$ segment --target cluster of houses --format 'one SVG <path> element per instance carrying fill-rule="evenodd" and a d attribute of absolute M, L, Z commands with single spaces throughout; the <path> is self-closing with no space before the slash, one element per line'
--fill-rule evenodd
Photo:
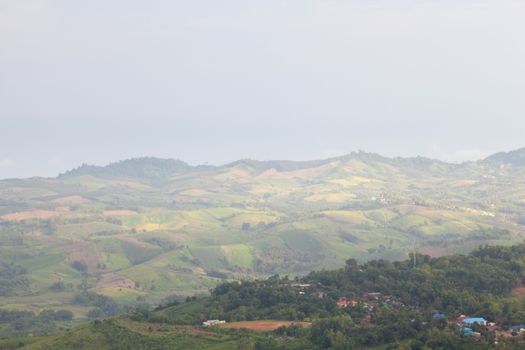
<path fill-rule="evenodd" d="M 455 326 L 460 334 L 466 337 L 479 338 L 486 332 L 494 332 L 496 339 L 521 335 L 525 336 L 525 324 L 512 326 L 503 330 L 499 325 L 494 322 L 490 322 L 483 317 L 472 317 L 465 315 L 461 315 L 454 320 L 449 320 L 446 314 L 439 312 L 432 313 L 432 319 L 437 320 L 444 319 L 449 324 Z M 379 292 L 368 292 L 363 294 L 362 298 L 355 298 L 341 297 L 335 302 L 338 309 L 355 308 L 362 308 L 366 312 L 362 322 L 367 323 L 371 322 L 372 314 L 374 309 L 384 307 L 392 309 L 399 309 L 405 306 L 404 304 L 391 295 L 384 295 Z M 293 283 L 289 285 L 298 290 L 298 295 L 305 295 L 307 290 L 313 285 L 305 283 Z M 318 290 L 309 294 L 322 298 L 327 295 L 323 292 Z"/>
<path fill-rule="evenodd" d="M 299 290 L 298 294 L 300 295 L 304 295 L 306 294 L 305 289 L 311 287 L 311 284 L 305 283 L 293 283 L 290 285 L 293 289 L 294 288 Z"/>
<path fill-rule="evenodd" d="M 525 334 L 525 324 L 515 325 L 504 329 L 494 322 L 490 322 L 483 317 L 472 317 L 465 315 L 460 315 L 455 320 L 447 323 L 453 323 L 457 328 L 458 333 L 466 337 L 471 337 L 476 338 L 481 337 L 483 332 L 494 332 L 496 338 L 511 337 L 521 334 Z M 447 314 L 436 312 L 431 315 L 434 320 L 447 319 Z"/>
<path fill-rule="evenodd" d="M 339 298 L 336 304 L 337 308 L 341 309 L 350 308 L 355 308 L 360 307 L 365 311 L 365 315 L 361 321 L 365 323 L 370 323 L 372 318 L 372 314 L 373 310 L 377 308 L 384 307 L 392 309 L 398 309 L 404 306 L 404 304 L 397 300 L 392 296 L 388 295 L 384 295 L 379 292 L 368 292 L 363 294 L 362 298 L 358 300 L 356 299 L 351 299 L 344 297 Z"/>
<path fill-rule="evenodd" d="M 341 309 L 349 307 L 357 307 L 359 304 L 360 303 L 356 300 L 351 300 L 345 297 L 341 297 L 336 303 L 336 306 Z"/>
<path fill-rule="evenodd" d="M 485 318 L 481 317 L 471 317 L 464 315 L 460 315 L 456 320 L 456 324 L 458 327 L 458 332 L 464 336 L 469 337 L 480 337 L 481 333 L 472 329 L 473 326 L 476 325 L 482 326 L 488 331 L 494 331 L 499 330 L 499 326 L 494 323 L 488 322 Z"/>
<path fill-rule="evenodd" d="M 397 308 L 398 307 L 404 306 L 400 301 L 396 300 L 393 296 L 387 295 L 382 295 L 382 293 L 376 292 L 363 293 L 363 298 L 359 300 L 342 297 L 336 302 L 336 306 L 341 309 L 349 307 L 356 307 L 360 306 L 367 310 L 371 310 L 377 307 Z"/>
<path fill-rule="evenodd" d="M 500 326 L 493 322 L 488 322 L 485 318 L 481 317 L 470 317 L 465 315 L 461 315 L 457 318 L 456 323 L 458 327 L 458 331 L 463 335 L 469 337 L 480 337 L 481 333 L 473 330 L 474 325 L 481 326 L 482 331 L 495 332 L 496 338 L 511 337 L 515 336 L 519 334 L 525 334 L 525 324 L 511 326 L 507 329 L 503 330 Z M 480 327 L 476 327 L 479 331 Z"/>
<path fill-rule="evenodd" d="M 453 321 L 447 321 L 447 323 L 455 325 L 459 333 L 464 336 L 476 338 L 482 336 L 482 333 L 489 332 L 494 332 L 496 338 L 511 337 L 518 335 L 525 335 L 525 324 L 515 325 L 504 329 L 494 322 L 490 322 L 483 317 L 473 317 L 465 315 L 460 315 Z M 370 322 L 372 311 L 376 308 L 381 307 L 385 307 L 393 309 L 399 309 L 405 305 L 392 296 L 377 292 L 363 293 L 363 298 L 358 300 L 344 297 L 339 298 L 336 303 L 337 308 L 342 309 L 358 307 L 363 308 L 366 312 L 363 322 Z M 432 313 L 432 319 L 436 320 L 443 319 L 448 320 L 447 314 L 437 312 Z"/>

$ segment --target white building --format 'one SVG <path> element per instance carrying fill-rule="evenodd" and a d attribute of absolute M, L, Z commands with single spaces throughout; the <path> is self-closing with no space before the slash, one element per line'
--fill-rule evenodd
<path fill-rule="evenodd" d="M 208 320 L 203 322 L 203 326 L 207 327 L 221 324 L 225 324 L 227 322 L 223 320 Z"/>

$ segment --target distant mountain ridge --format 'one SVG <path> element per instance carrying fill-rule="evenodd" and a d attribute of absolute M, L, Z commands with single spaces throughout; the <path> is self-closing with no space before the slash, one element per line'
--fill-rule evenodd
<path fill-rule="evenodd" d="M 112 163 L 106 166 L 97 166 L 84 164 L 77 168 L 60 175 L 59 178 L 64 178 L 77 176 L 88 175 L 103 177 L 130 177 L 137 178 L 154 179 L 179 173 L 189 172 L 193 167 L 182 161 L 171 159 L 164 159 L 153 157 L 144 157 L 142 158 L 134 158 Z"/>
<path fill-rule="evenodd" d="M 58 178 L 64 178 L 87 175 L 102 177 L 124 177 L 148 179 L 153 180 L 194 171 L 211 170 L 218 170 L 236 167 L 243 167 L 258 173 L 273 169 L 279 172 L 295 171 L 322 166 L 335 161 L 341 161 L 358 160 L 371 163 L 382 163 L 404 167 L 429 167 L 433 165 L 456 167 L 457 165 L 430 158 L 418 156 L 414 157 L 400 157 L 390 158 L 374 153 L 360 151 L 337 157 L 323 159 L 302 161 L 284 160 L 265 160 L 243 159 L 223 165 L 202 165 L 192 166 L 181 160 L 152 157 L 139 157 L 119 161 L 103 166 L 85 164 L 59 175 Z"/>
<path fill-rule="evenodd" d="M 521 148 L 519 149 L 507 152 L 500 152 L 492 155 L 484 159 L 484 162 L 493 163 L 508 164 L 516 166 L 525 166 L 525 148 Z"/>

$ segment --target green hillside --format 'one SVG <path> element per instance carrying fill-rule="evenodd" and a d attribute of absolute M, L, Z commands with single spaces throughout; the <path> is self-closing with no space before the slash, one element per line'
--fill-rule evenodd
<path fill-rule="evenodd" d="M 286 350 L 415 349 L 435 350 L 506 349 L 523 349 L 525 338 L 523 327 L 525 320 L 525 308 L 522 282 L 525 277 L 525 243 L 509 247 L 487 246 L 478 248 L 470 254 L 433 258 L 427 255 L 417 254 L 406 260 L 395 262 L 376 260 L 360 265 L 355 259 L 348 259 L 343 268 L 312 272 L 300 279 L 275 276 L 263 280 L 226 282 L 218 285 L 207 297 L 189 299 L 182 303 L 173 301 L 155 308 L 140 307 L 123 316 L 99 320 L 45 337 L 23 337 L 0 340 L 0 346 L 9 349 L 47 350 L 94 349 L 121 350 L 202 349 Z M 216 319 L 218 324 L 206 326 L 203 321 Z M 17 316 L 4 313 L 1 318 Z"/>
<path fill-rule="evenodd" d="M 453 164 L 422 158 L 389 158 L 362 152 L 336 158 L 308 162 L 243 160 L 222 166 L 191 166 L 180 161 L 151 158 L 132 159 L 103 167 L 86 165 L 54 178 L 13 179 L 0 181 L 0 309 L 39 313 L 46 309 L 73 311 L 74 317 L 68 324 L 83 322 L 101 316 L 100 300 L 79 303 L 79 295 L 91 293 L 109 298 L 118 305 L 113 314 L 124 312 L 128 306 L 203 295 L 223 280 L 263 278 L 275 274 L 298 276 L 319 268 L 335 268 L 351 257 L 363 262 L 375 259 L 404 260 L 411 251 L 437 256 L 469 251 L 482 244 L 511 244 L 525 239 L 525 187 L 523 181 L 525 169 L 519 161 L 522 150 L 510 154 L 490 157 L 485 161 Z"/>

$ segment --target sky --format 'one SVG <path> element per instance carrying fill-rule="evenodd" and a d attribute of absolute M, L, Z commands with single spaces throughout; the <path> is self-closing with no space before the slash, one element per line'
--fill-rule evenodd
<path fill-rule="evenodd" d="M 525 20 L 525 0 L 197 0 L 86 0 L 0 0 L 0 177 L 53 176 L 84 163 L 101 165 L 130 157 L 151 156 L 180 159 L 193 164 L 224 164 L 241 158 L 302 160 L 324 158 L 362 150 L 389 156 L 425 156 L 455 162 L 478 159 L 494 152 L 525 147 Z"/>

